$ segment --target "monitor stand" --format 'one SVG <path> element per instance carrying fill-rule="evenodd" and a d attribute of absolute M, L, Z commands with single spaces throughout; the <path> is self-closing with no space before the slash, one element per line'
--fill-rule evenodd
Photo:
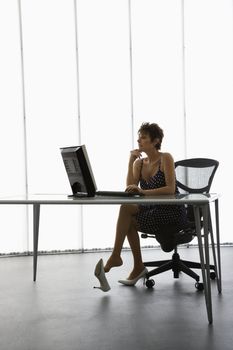
<path fill-rule="evenodd" d="M 88 194 L 84 192 L 79 192 L 74 194 L 68 195 L 68 198 L 79 198 L 88 197 Z"/>

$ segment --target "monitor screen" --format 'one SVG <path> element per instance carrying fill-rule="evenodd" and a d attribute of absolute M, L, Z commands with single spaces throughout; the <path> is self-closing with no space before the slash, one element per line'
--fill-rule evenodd
<path fill-rule="evenodd" d="M 94 177 L 85 145 L 69 147 L 60 148 L 63 160 L 73 194 L 75 196 L 94 196 L 96 191 L 96 185 Z"/>

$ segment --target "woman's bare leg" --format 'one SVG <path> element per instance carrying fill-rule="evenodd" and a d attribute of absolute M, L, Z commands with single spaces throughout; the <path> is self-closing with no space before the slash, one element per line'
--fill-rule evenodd
<path fill-rule="evenodd" d="M 117 223 L 116 228 L 116 233 L 113 251 L 104 268 L 107 273 L 112 267 L 119 266 L 123 264 L 121 257 L 121 252 L 125 238 L 128 234 L 131 228 L 134 217 L 138 211 L 138 206 L 136 205 L 124 204 L 126 205 L 121 205 L 120 209 Z"/>
<path fill-rule="evenodd" d="M 140 245 L 140 241 L 138 233 L 136 226 L 136 219 L 134 223 L 133 221 L 132 224 L 129 231 L 128 230 L 127 238 L 131 249 L 133 254 L 134 264 L 133 270 L 131 272 L 128 278 L 129 279 L 133 279 L 137 277 L 143 270 L 145 268 L 142 260 L 141 249 Z"/>

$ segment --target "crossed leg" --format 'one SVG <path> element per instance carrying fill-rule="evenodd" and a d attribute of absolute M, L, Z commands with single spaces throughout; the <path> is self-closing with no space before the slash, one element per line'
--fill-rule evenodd
<path fill-rule="evenodd" d="M 120 266 L 124 263 L 121 258 L 121 252 L 125 238 L 127 237 L 132 251 L 134 262 L 133 269 L 128 278 L 129 279 L 133 279 L 139 275 L 143 271 L 144 267 L 142 260 L 139 236 L 138 236 L 136 219 L 135 217 L 139 210 L 137 205 L 127 204 L 123 204 L 120 208 L 118 219 L 116 227 L 116 233 L 113 251 L 104 268 L 105 272 L 109 272 L 112 267 Z"/>

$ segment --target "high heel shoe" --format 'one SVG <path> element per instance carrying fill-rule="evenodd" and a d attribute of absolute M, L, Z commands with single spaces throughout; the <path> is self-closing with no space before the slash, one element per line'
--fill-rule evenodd
<path fill-rule="evenodd" d="M 95 268 L 95 269 L 94 273 L 97 278 L 98 279 L 100 283 L 100 287 L 93 287 L 99 289 L 100 289 L 105 292 L 109 291 L 111 289 L 108 282 L 106 277 L 105 274 L 103 262 L 103 261 L 102 257 L 97 264 Z"/>
<path fill-rule="evenodd" d="M 144 268 L 143 270 L 136 278 L 132 279 L 119 280 L 118 282 L 124 285 L 129 286 L 133 286 L 137 283 L 139 279 L 144 278 L 145 280 L 146 275 L 148 272 L 147 268 Z"/>

